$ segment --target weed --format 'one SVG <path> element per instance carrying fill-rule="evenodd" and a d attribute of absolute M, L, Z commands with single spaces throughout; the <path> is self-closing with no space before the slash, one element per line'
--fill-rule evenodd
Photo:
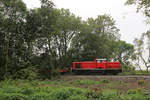
<path fill-rule="evenodd" d="M 120 90 L 112 89 L 101 89 L 98 87 L 91 89 L 86 89 L 74 87 L 68 87 L 67 85 L 61 86 L 61 81 L 64 85 L 65 83 L 65 81 L 54 80 L 40 81 L 31 81 L 31 82 L 27 80 L 15 80 L 17 81 L 11 80 L 6 81 L 0 82 L 0 100 L 148 100 L 149 96 L 144 94 L 142 88 L 138 88 L 134 90 L 132 89 L 127 91 L 127 93 L 121 92 Z M 101 81 L 83 80 L 79 80 L 71 83 L 73 84 L 71 85 L 84 84 L 90 85 L 93 84 L 95 85 L 100 84 L 107 83 L 109 82 L 110 85 L 114 85 L 111 82 L 105 80 Z M 68 84 L 67 81 L 66 83 Z M 116 83 L 115 84 L 116 86 Z M 58 85 L 55 85 L 56 84 Z"/>
<path fill-rule="evenodd" d="M 109 83 L 109 80 L 105 79 L 101 81 L 104 83 Z"/>
<path fill-rule="evenodd" d="M 144 84 L 144 80 L 138 80 L 138 85 L 143 85 Z"/>
<path fill-rule="evenodd" d="M 127 94 L 136 94 L 138 92 L 135 90 L 131 89 L 127 91 Z"/>
<path fill-rule="evenodd" d="M 86 80 L 78 80 L 73 84 L 80 85 L 96 85 L 104 83 L 102 81 L 98 81 Z"/>
<path fill-rule="evenodd" d="M 138 94 L 139 92 L 141 95 L 142 91 L 142 88 L 138 88 L 136 89 Z"/>

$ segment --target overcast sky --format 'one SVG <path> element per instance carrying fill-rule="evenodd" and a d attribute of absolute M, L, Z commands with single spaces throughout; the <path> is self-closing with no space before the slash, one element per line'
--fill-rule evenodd
<path fill-rule="evenodd" d="M 83 20 L 85 20 L 89 17 L 97 18 L 96 17 L 98 16 L 96 15 L 109 14 L 114 18 L 115 21 L 116 19 L 116 24 L 117 26 L 120 30 L 121 35 L 121 39 L 126 41 L 130 43 L 133 43 L 134 38 L 139 37 L 140 37 L 141 33 L 146 32 L 148 29 L 148 25 L 145 24 L 145 21 L 146 19 L 142 13 L 136 13 L 136 7 L 134 6 L 126 6 L 123 4 L 127 1 L 125 0 L 52 0 L 55 4 L 57 9 L 58 8 L 63 8 L 70 9 L 71 12 L 78 16 L 82 17 Z M 38 0 L 23 0 L 27 5 L 28 8 L 35 8 L 40 7 L 40 1 Z"/>

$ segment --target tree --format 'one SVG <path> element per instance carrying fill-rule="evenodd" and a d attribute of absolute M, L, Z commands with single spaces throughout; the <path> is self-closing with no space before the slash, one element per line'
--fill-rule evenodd
<path fill-rule="evenodd" d="M 126 41 L 118 40 L 120 41 L 116 41 L 114 45 L 114 50 L 113 48 L 114 53 L 113 54 L 114 60 L 118 60 L 121 64 L 123 68 L 124 66 L 125 71 L 128 71 L 128 67 L 132 64 L 131 62 L 135 59 L 134 46 L 131 44 L 124 42 Z"/>
<path fill-rule="evenodd" d="M 149 50 L 148 59 L 147 62 L 143 56 L 142 57 L 143 53 L 142 55 L 143 52 L 143 49 L 141 49 L 136 51 L 140 54 L 138 54 L 138 59 L 140 57 L 142 61 L 143 61 L 145 66 L 146 66 L 148 72 L 148 69 L 150 66 L 147 65 L 150 63 L 150 41 L 149 43 L 150 39 L 149 31 L 147 31 L 147 32 L 142 34 L 141 39 L 137 39 L 136 38 L 135 43 L 137 47 L 138 48 L 142 47 L 143 48 L 144 42 L 144 38 L 146 35 L 148 42 L 147 46 L 148 44 L 148 52 Z M 128 1 L 124 4 L 129 5 L 137 5 L 137 12 L 141 11 L 140 10 L 144 12 L 145 16 L 147 16 L 149 19 L 150 15 L 150 1 L 148 0 L 126 0 Z"/>
<path fill-rule="evenodd" d="M 70 59 L 69 56 L 70 52 L 69 54 L 68 52 L 72 38 L 79 33 L 80 25 L 81 21 L 80 17 L 77 17 L 73 14 L 67 9 L 66 10 L 64 9 L 60 9 L 62 10 L 58 10 L 59 14 L 56 24 L 56 33 L 54 39 L 55 37 L 55 42 L 58 53 L 59 64 L 61 65 L 58 65 L 63 67 L 68 66 L 69 66 L 67 61 Z"/>
<path fill-rule="evenodd" d="M 33 9 L 27 9 L 25 4 L 20 0 L 0 0 L 0 60 L 0 79 L 6 79 L 9 75 L 15 78 L 22 76 L 26 77 L 25 73 L 20 73 L 25 71 L 30 72 L 35 69 L 47 70 L 49 79 L 52 75 L 52 71 L 53 73 L 56 68 L 70 67 L 72 62 L 76 60 L 93 60 L 94 58 L 98 58 L 117 59 L 123 62 L 127 62 L 130 58 L 130 53 L 132 50 L 132 46 L 120 40 L 119 29 L 116 27 L 114 19 L 109 15 L 100 15 L 96 18 L 90 18 L 86 21 L 82 21 L 80 17 L 76 16 L 67 9 L 60 9 L 54 8 L 54 3 L 49 0 L 41 0 L 41 7 Z M 123 49 L 117 49 L 119 48 L 124 48 Z"/>
<path fill-rule="evenodd" d="M 149 63 L 150 65 L 149 54 L 148 57 L 144 56 L 143 58 L 144 53 L 144 49 L 145 51 L 144 47 L 145 49 L 144 44 L 145 44 L 144 41 L 146 37 L 147 37 L 148 40 L 150 38 L 146 36 L 148 35 L 145 34 L 142 34 L 141 38 L 139 39 L 136 38 L 134 41 L 136 49 L 137 59 L 139 64 L 139 60 L 141 60 L 144 64 L 146 68 L 147 71 L 147 73 L 150 67 Z M 149 49 L 149 45 L 148 48 L 147 48 L 149 53 L 150 53 Z M 149 42 L 149 40 L 147 41 Z M 149 44 L 150 43 L 148 43 L 148 44 Z"/>
<path fill-rule="evenodd" d="M 38 10 L 36 9 L 28 11 L 27 11 L 25 19 L 26 21 L 24 27 L 25 31 L 24 32 L 24 41 L 26 45 L 25 60 L 31 61 L 31 57 L 33 56 L 33 48 L 35 41 L 40 35 L 42 24 L 41 16 L 38 14 Z"/>
<path fill-rule="evenodd" d="M 103 14 L 105 15 L 97 15 L 99 16 L 95 19 L 91 18 L 87 19 L 89 20 L 87 21 L 90 26 L 91 28 L 92 26 L 92 33 L 98 34 L 98 35 L 102 37 L 106 35 L 107 35 L 109 39 L 119 39 L 120 38 L 119 29 L 115 26 L 115 22 L 113 18 L 109 15 Z"/>
<path fill-rule="evenodd" d="M 140 61 L 142 56 L 143 50 L 143 40 L 141 39 L 135 38 L 134 43 L 135 47 L 136 61 L 137 61 L 136 66 L 138 66 L 141 71 L 142 69 L 141 68 Z"/>
<path fill-rule="evenodd" d="M 30 12 L 32 16 L 29 16 L 29 25 L 26 25 L 30 28 L 29 30 L 31 33 L 30 37 L 31 36 L 30 40 L 33 41 L 33 49 L 32 53 L 34 53 L 36 52 L 39 56 L 34 55 L 32 61 L 34 65 L 36 64 L 41 67 L 39 68 L 43 70 L 48 70 L 49 72 L 49 76 L 47 77 L 51 77 L 52 70 L 53 70 L 55 65 L 54 59 L 56 58 L 54 49 L 53 48 L 53 43 L 54 39 L 53 38 L 55 33 L 54 28 L 55 23 L 56 25 L 56 18 L 57 13 L 55 9 L 53 8 L 54 6 L 53 2 L 52 2 L 48 0 L 41 0 L 41 8 L 39 8 L 35 10 L 34 9 L 32 13 L 30 10 Z M 35 62 L 36 58 L 40 58 L 40 64 Z M 47 59 L 45 60 L 43 62 L 43 59 Z M 36 20 L 33 20 L 34 19 Z"/>
<path fill-rule="evenodd" d="M 75 36 L 74 37 L 72 42 L 71 49 L 74 51 L 73 56 L 75 58 L 77 58 L 81 60 L 93 60 L 95 58 L 105 58 L 110 59 L 113 52 L 112 53 L 112 48 L 113 48 L 111 43 L 113 43 L 113 41 L 117 41 L 119 38 L 119 31 L 115 25 L 115 21 L 108 15 L 99 15 L 96 19 L 90 18 L 89 18 L 87 22 L 83 22 L 82 25 L 80 29 L 80 33 Z"/>
<path fill-rule="evenodd" d="M 137 11 L 138 13 L 140 9 L 141 10 L 145 12 L 143 13 L 147 16 L 150 17 L 150 11 L 149 13 L 150 9 L 150 1 L 148 0 L 126 0 L 128 1 L 124 4 L 129 5 L 137 5 Z"/>
<path fill-rule="evenodd" d="M 16 63 L 19 59 L 18 58 L 20 57 L 21 53 L 18 53 L 21 51 L 16 49 L 19 48 L 22 46 L 23 40 L 21 40 L 21 39 L 23 35 L 23 28 L 22 26 L 24 22 L 24 18 L 26 10 L 26 7 L 24 3 L 20 0 L 1 0 L 0 3 L 0 14 L 1 18 L 0 29 L 1 40 L 0 38 L 1 43 L 0 45 L 1 53 L 2 57 L 1 55 L 2 62 L 0 63 L 1 69 L 1 79 L 4 76 L 6 78 L 8 74 L 9 70 L 10 72 L 10 67 L 9 63 L 11 62 L 11 59 L 17 58 Z"/>

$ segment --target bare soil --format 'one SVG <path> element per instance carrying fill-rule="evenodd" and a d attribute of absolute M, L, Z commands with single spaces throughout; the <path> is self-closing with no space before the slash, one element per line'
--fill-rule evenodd
<path fill-rule="evenodd" d="M 119 90 L 123 92 L 126 92 L 131 89 L 135 89 L 150 90 L 150 76 L 121 76 L 105 75 L 107 76 L 103 75 L 63 75 L 65 76 L 61 76 L 61 80 L 68 82 L 71 82 L 72 83 L 78 80 L 85 80 L 100 81 L 107 80 L 108 82 L 109 83 L 99 84 L 95 84 L 91 85 L 85 84 L 76 86 L 74 87 L 87 88 L 92 89 L 96 91 L 98 90 L 105 89 L 115 89 Z"/>

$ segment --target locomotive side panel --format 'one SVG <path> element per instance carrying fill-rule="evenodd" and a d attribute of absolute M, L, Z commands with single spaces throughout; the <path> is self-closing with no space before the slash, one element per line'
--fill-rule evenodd
<path fill-rule="evenodd" d="M 106 69 L 107 63 L 108 62 L 104 62 L 100 63 L 97 63 L 97 69 Z"/>
<path fill-rule="evenodd" d="M 96 69 L 96 63 L 92 62 L 74 62 L 73 65 L 73 70 L 78 69 Z"/>
<path fill-rule="evenodd" d="M 96 73 L 109 74 L 116 74 L 122 72 L 122 68 L 120 66 L 120 62 L 114 62 L 100 61 L 96 60 L 92 62 L 73 62 L 73 70 L 72 71 L 76 73 L 76 72 L 79 73 L 77 72 L 84 73 L 88 73 L 88 74 L 92 73 Z"/>
<path fill-rule="evenodd" d="M 96 69 L 96 63 L 92 62 L 88 62 L 86 63 L 81 63 L 81 68 L 84 69 Z"/>
<path fill-rule="evenodd" d="M 120 62 L 107 62 L 106 70 L 107 69 L 121 69 L 120 64 Z"/>

